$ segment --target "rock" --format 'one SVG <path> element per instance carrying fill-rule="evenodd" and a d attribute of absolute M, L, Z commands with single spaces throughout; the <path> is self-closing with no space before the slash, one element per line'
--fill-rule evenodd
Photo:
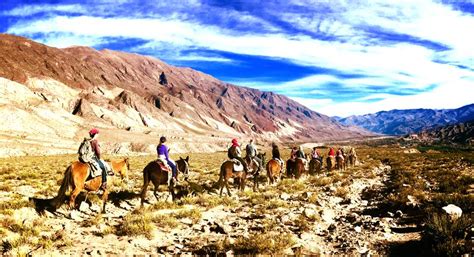
<path fill-rule="evenodd" d="M 304 216 L 310 219 L 314 219 L 316 217 L 317 213 L 314 209 L 309 208 L 305 208 L 303 212 Z"/>
<path fill-rule="evenodd" d="M 358 233 L 360 233 L 362 230 L 363 229 L 359 226 L 357 226 L 353 229 Z"/>
<path fill-rule="evenodd" d="M 406 204 L 407 206 L 411 206 L 416 207 L 420 205 L 419 201 L 413 196 L 409 195 L 407 196 L 408 202 Z"/>
<path fill-rule="evenodd" d="M 194 224 L 193 223 L 193 221 L 189 218 L 184 218 L 180 220 L 183 224 L 190 225 Z"/>
<path fill-rule="evenodd" d="M 281 199 L 285 201 L 289 200 L 291 196 L 290 195 L 286 193 L 282 193 L 280 196 L 280 200 Z"/>
<path fill-rule="evenodd" d="M 101 211 L 101 207 L 100 206 L 96 204 L 93 204 L 88 208 L 92 211 L 98 213 Z"/>
<path fill-rule="evenodd" d="M 455 205 L 451 204 L 448 205 L 441 208 L 450 216 L 450 217 L 453 222 L 462 216 L 462 209 L 459 207 Z"/>
<path fill-rule="evenodd" d="M 210 230 L 212 232 L 213 232 L 221 234 L 227 234 L 232 230 L 228 226 L 220 222 L 216 221 L 211 225 Z"/>
<path fill-rule="evenodd" d="M 324 209 L 322 213 L 321 218 L 327 223 L 334 223 L 334 220 L 335 216 L 336 216 L 334 211 L 330 209 Z"/>
<path fill-rule="evenodd" d="M 90 212 L 90 208 L 89 204 L 84 201 L 82 202 L 81 203 L 79 207 L 79 211 L 87 213 L 88 212 Z"/>
<path fill-rule="evenodd" d="M 75 221 L 83 221 L 83 219 L 80 215 L 80 212 L 76 210 L 72 210 L 69 215 L 70 218 Z"/>
<path fill-rule="evenodd" d="M 13 218 L 17 223 L 29 226 L 33 226 L 34 221 L 39 218 L 39 216 L 35 210 L 35 209 L 27 207 L 23 207 L 19 209 L 14 211 L 13 214 Z"/>

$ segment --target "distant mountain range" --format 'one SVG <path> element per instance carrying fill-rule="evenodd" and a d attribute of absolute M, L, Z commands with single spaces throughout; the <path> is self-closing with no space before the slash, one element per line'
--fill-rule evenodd
<path fill-rule="evenodd" d="M 333 117 L 336 120 L 348 126 L 358 126 L 373 132 L 390 135 L 402 135 L 420 132 L 424 130 L 435 128 L 441 126 L 466 122 L 474 119 L 474 104 L 472 104 L 456 109 L 442 109 L 438 110 L 432 109 L 417 109 L 399 110 L 383 111 L 372 114 L 350 116 L 345 118 Z"/>
<path fill-rule="evenodd" d="M 73 47 L 61 49 L 47 46 L 22 37 L 0 34 L 0 126 L 0 155 L 34 154 L 48 152 L 59 153 L 76 150 L 78 143 L 91 127 L 100 127 L 104 141 L 118 144 L 118 149 L 152 149 L 160 135 L 168 135 L 175 152 L 223 150 L 233 136 L 244 140 L 249 137 L 258 138 L 263 142 L 272 140 L 283 141 L 335 140 L 366 137 L 374 134 L 357 127 L 346 126 L 327 116 L 316 112 L 282 95 L 229 84 L 192 69 L 172 66 L 152 57 L 109 50 L 97 50 L 87 47 Z"/>
<path fill-rule="evenodd" d="M 412 139 L 428 143 L 446 143 L 469 144 L 474 144 L 474 120 L 471 121 L 459 123 L 458 124 L 448 125 L 431 129 L 425 130 L 415 135 L 410 135 L 404 138 L 406 139 Z"/>

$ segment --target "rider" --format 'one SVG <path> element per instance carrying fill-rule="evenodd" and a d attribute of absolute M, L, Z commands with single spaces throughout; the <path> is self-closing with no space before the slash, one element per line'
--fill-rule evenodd
<path fill-rule="evenodd" d="M 316 147 L 313 147 L 313 149 L 311 153 L 311 158 L 314 159 L 318 160 L 321 164 L 322 162 L 322 157 L 320 153 L 319 152 Z"/>
<path fill-rule="evenodd" d="M 303 146 L 299 146 L 299 147 L 296 153 L 296 157 L 299 158 L 306 159 L 306 154 L 304 153 Z"/>
<path fill-rule="evenodd" d="M 157 151 L 158 157 L 163 163 L 167 163 L 170 168 L 171 166 L 172 172 L 172 177 L 168 176 L 168 186 L 170 183 L 171 179 L 173 179 L 173 182 L 176 182 L 177 174 L 177 168 L 175 162 L 169 158 L 169 148 L 164 144 L 167 140 L 166 141 L 166 137 L 162 136 L 161 138 L 160 136 L 160 142 L 157 147 Z"/>
<path fill-rule="evenodd" d="M 279 163 L 280 161 L 281 171 L 283 168 L 283 163 L 284 163 L 280 156 L 280 152 L 278 147 L 276 143 L 274 142 L 272 142 L 272 159 L 274 159 L 278 161 Z"/>
<path fill-rule="evenodd" d="M 250 159 L 254 160 L 258 163 L 259 167 L 259 171 L 263 165 L 261 159 L 257 157 L 258 153 L 258 151 L 253 139 L 250 139 L 249 144 L 247 144 L 246 149 L 246 153 L 250 158 Z"/>
<path fill-rule="evenodd" d="M 98 138 L 99 130 L 95 128 L 94 128 L 89 131 L 89 135 L 91 139 L 91 142 L 90 140 L 92 151 L 94 152 L 93 161 L 95 161 L 99 166 L 102 171 L 102 184 L 100 188 L 105 191 L 107 187 L 107 176 L 106 169 L 105 165 L 103 161 L 100 157 L 101 157 L 100 145 L 98 141 Z"/>
<path fill-rule="evenodd" d="M 232 139 L 232 144 L 230 148 L 228 150 L 228 155 L 229 159 L 237 159 L 243 165 L 245 172 L 248 172 L 248 169 L 246 163 L 242 158 L 241 155 L 241 151 L 240 146 L 236 138 Z"/>
<path fill-rule="evenodd" d="M 335 157 L 335 152 L 333 148 L 331 147 L 328 154 L 329 157 Z"/>
<path fill-rule="evenodd" d="M 335 154 L 343 160 L 344 160 L 344 153 L 342 148 L 340 148 L 337 150 L 337 154 Z"/>

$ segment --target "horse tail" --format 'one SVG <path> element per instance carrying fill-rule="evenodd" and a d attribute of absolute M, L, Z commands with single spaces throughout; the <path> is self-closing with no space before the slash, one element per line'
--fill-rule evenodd
<path fill-rule="evenodd" d="M 66 193 L 72 183 L 72 165 L 70 165 L 65 171 L 63 180 L 58 192 L 57 196 L 52 199 L 51 206 L 55 209 L 59 208 L 63 203 L 66 197 Z"/>

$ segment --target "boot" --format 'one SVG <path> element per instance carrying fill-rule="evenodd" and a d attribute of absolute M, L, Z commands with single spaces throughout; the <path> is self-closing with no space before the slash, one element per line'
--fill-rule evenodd
<path fill-rule="evenodd" d="M 103 182 L 100 188 L 101 189 L 104 191 L 107 189 L 107 182 Z"/>

